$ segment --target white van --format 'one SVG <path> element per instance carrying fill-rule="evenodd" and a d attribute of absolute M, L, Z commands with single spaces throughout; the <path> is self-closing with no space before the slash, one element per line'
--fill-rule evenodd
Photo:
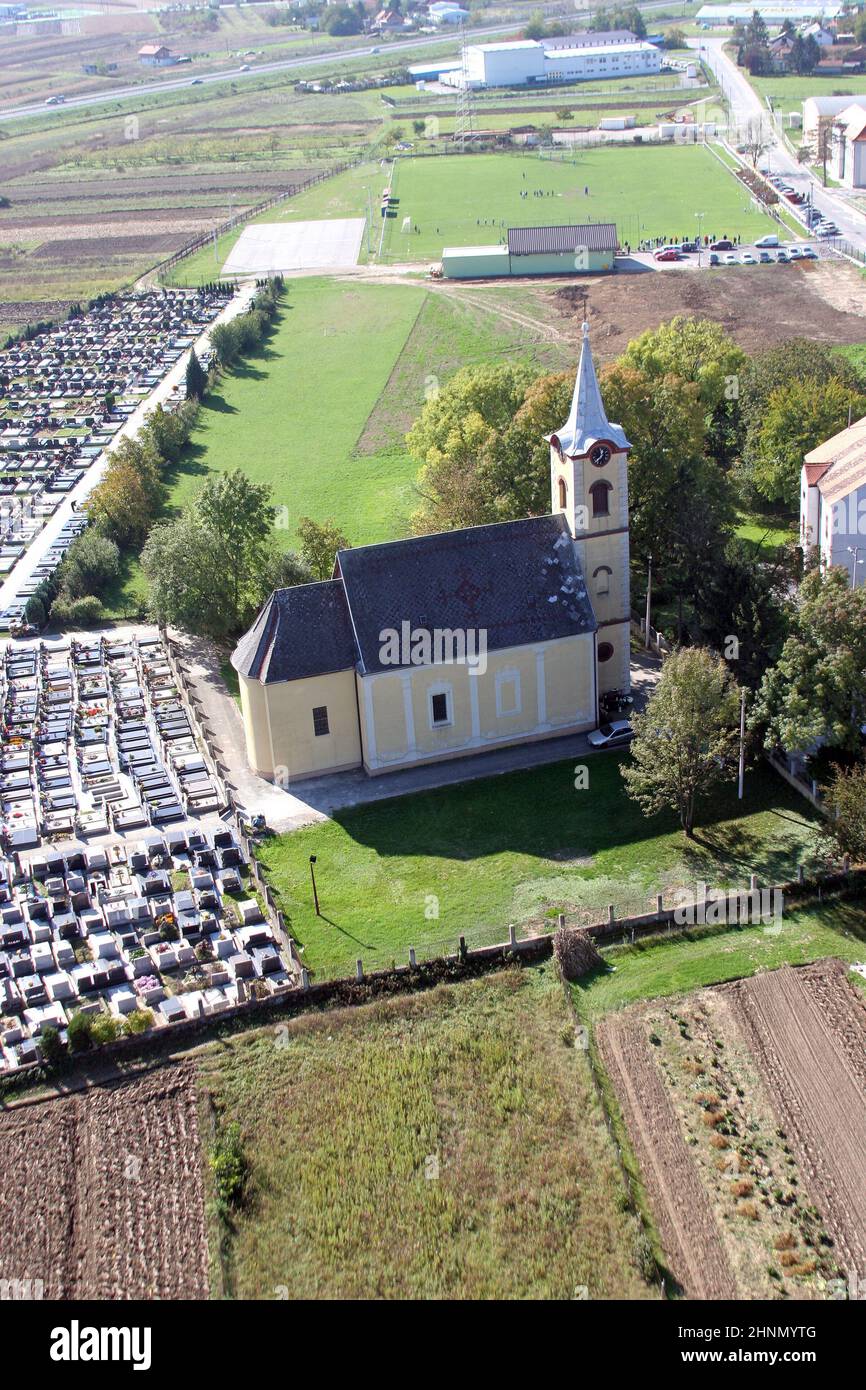
<path fill-rule="evenodd" d="M 779 238 L 777 234 L 768 234 L 755 241 L 755 248 L 775 248 L 779 246 Z"/>

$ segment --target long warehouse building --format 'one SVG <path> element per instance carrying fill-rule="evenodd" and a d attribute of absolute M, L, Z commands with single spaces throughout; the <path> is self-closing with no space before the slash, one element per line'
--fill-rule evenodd
<path fill-rule="evenodd" d="M 443 249 L 442 270 L 445 278 L 472 279 L 613 272 L 615 266 L 615 256 L 618 244 L 616 225 L 610 222 L 585 225 L 509 228 L 506 245 L 450 247 Z"/>
<path fill-rule="evenodd" d="M 470 45 L 467 50 L 466 69 L 458 64 L 443 65 L 439 72 L 439 82 L 456 87 L 467 86 L 472 89 L 508 87 L 659 74 L 663 57 L 657 47 L 628 35 L 623 42 L 617 37 L 606 43 L 595 43 L 576 33 L 568 45 L 561 40 L 526 40 Z M 416 77 L 422 74 L 410 69 Z M 429 76 L 429 68 L 422 75 Z"/>

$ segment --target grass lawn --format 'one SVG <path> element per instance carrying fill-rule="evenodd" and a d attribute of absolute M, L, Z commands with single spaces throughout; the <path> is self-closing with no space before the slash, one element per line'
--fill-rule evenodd
<path fill-rule="evenodd" d="M 443 246 L 497 242 L 507 227 L 615 221 L 621 240 L 636 243 L 641 237 L 661 235 L 670 240 L 695 232 L 695 211 L 706 213 L 704 225 L 711 231 L 741 234 L 745 242 L 769 230 L 770 220 L 753 210 L 747 197 L 707 150 L 697 146 L 612 148 L 569 152 L 564 160 L 505 155 L 401 160 L 396 170 L 394 191 L 400 200 L 397 218 L 389 220 L 384 247 L 385 260 L 430 259 L 440 255 Z M 401 228 L 405 215 L 421 228 L 419 234 L 403 234 Z M 553 191 L 553 196 L 532 197 L 535 188 Z M 528 199 L 519 195 L 529 189 Z"/>
<path fill-rule="evenodd" d="M 801 112 L 802 102 L 809 97 L 846 95 L 850 93 L 853 98 L 866 94 L 866 74 L 851 74 L 823 77 L 772 75 L 764 77 L 749 77 L 746 69 L 741 69 L 743 74 L 763 99 L 770 98 L 775 108 Z"/>
<path fill-rule="evenodd" d="M 640 1000 L 676 994 L 788 964 L 802 964 L 831 955 L 853 962 L 866 960 L 866 913 L 862 903 L 841 902 L 817 908 L 799 908 L 783 915 L 781 923 L 701 930 L 678 933 L 671 939 L 658 938 L 634 945 L 605 948 L 605 962 L 610 968 L 573 985 L 579 1013 L 594 1020 L 611 1011 Z M 857 975 L 850 978 L 866 985 Z"/>
<path fill-rule="evenodd" d="M 797 525 L 793 516 L 789 517 L 782 512 L 764 511 L 744 512 L 738 514 L 736 533 L 742 539 L 757 543 L 762 556 L 769 559 L 774 556 L 779 546 L 797 537 Z"/>
<path fill-rule="evenodd" d="M 240 467 L 256 481 L 272 485 L 275 504 L 286 509 L 277 521 L 286 546 L 293 544 L 298 517 L 334 518 L 355 545 L 406 534 L 417 502 L 413 486 L 418 465 L 407 455 L 403 436 L 421 410 L 431 380 L 444 380 L 465 363 L 518 356 L 555 368 L 566 366 L 570 356 L 567 346 L 534 344 L 526 327 L 498 318 L 496 311 L 467 306 L 422 285 L 377 285 L 312 278 L 288 281 L 278 324 L 264 351 L 222 379 L 217 393 L 206 399 L 191 443 L 170 480 L 169 506 L 180 507 L 195 494 L 207 473 Z"/>
<path fill-rule="evenodd" d="M 271 1029 L 226 1039 L 201 1057 L 200 1080 L 212 1096 L 219 1123 L 240 1122 L 251 1173 L 250 1196 L 234 1220 L 212 1294 L 239 1298 L 338 1299 L 573 1299 L 584 1285 L 591 1299 L 654 1297 L 640 1270 L 647 1248 L 635 1216 L 626 1209 L 625 1191 L 583 1050 L 575 1046 L 574 1020 L 550 962 L 355 1009 L 301 1017 Z"/>
<path fill-rule="evenodd" d="M 369 970 L 405 960 L 410 945 L 427 955 L 455 950 L 461 933 L 474 945 L 506 939 L 510 922 L 526 930 L 545 926 L 561 910 L 573 921 L 598 921 L 612 902 L 620 915 L 653 907 L 655 894 L 706 881 L 710 886 L 746 885 L 752 871 L 763 884 L 793 877 L 797 862 L 808 854 L 817 821 L 811 807 L 769 769 L 762 766 L 748 776 L 744 802 L 737 803 L 735 785 L 718 789 L 700 815 L 696 841 L 689 843 L 668 813 L 647 819 L 624 792 L 617 755 L 590 758 L 588 790 L 575 791 L 573 763 L 566 762 L 347 810 L 333 820 L 264 842 L 258 853 L 308 967 L 320 978 L 351 973 L 359 956 Z M 322 918 L 312 908 L 308 860 L 315 852 Z"/>
<path fill-rule="evenodd" d="M 496 242 L 508 226 L 616 221 L 621 240 L 636 243 L 642 236 L 676 238 L 693 234 L 695 211 L 706 213 L 705 226 L 720 235 L 724 231 L 750 241 L 773 227 L 769 219 L 755 211 L 736 179 L 727 175 L 707 148 L 674 145 L 649 148 L 609 148 L 568 152 L 556 159 L 518 154 L 400 158 L 394 174 L 393 193 L 400 199 L 396 217 L 387 220 L 381 257 L 384 261 L 429 263 L 440 258 L 443 246 Z M 373 209 L 373 259 L 377 258 L 381 226 L 378 209 L 380 195 L 388 180 L 388 170 L 377 163 L 364 165 L 328 180 L 262 216 L 266 222 L 366 216 L 368 192 Z M 191 284 L 214 278 L 240 233 L 239 228 L 212 245 L 174 268 L 172 283 Z M 418 234 L 401 232 L 405 215 L 420 229 Z M 553 196 L 534 198 L 530 192 L 537 187 L 553 191 Z M 519 197 L 528 188 L 530 198 Z"/>

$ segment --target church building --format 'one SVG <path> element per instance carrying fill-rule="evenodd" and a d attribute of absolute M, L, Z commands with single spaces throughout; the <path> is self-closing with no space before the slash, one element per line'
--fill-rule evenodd
<path fill-rule="evenodd" d="M 339 551 L 331 580 L 275 591 L 234 651 L 231 662 L 238 673 L 249 763 L 261 776 L 278 782 L 360 767 L 370 775 L 495 748 L 591 730 L 599 724 L 599 695 L 630 684 L 630 614 L 627 458 L 630 445 L 621 427 L 606 418 L 584 323 L 581 355 L 568 421 L 550 436 L 551 514 Z"/>

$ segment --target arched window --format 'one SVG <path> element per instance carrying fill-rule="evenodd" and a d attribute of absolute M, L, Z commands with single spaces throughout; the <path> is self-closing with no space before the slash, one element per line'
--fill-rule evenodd
<path fill-rule="evenodd" d="M 592 513 L 593 517 L 605 516 L 609 515 L 609 495 L 612 490 L 612 484 L 607 481 L 598 481 L 591 486 L 589 491 L 592 502 Z"/>
<path fill-rule="evenodd" d="M 596 581 L 595 586 L 595 591 L 597 595 L 607 595 L 610 591 L 610 581 L 612 574 L 612 569 L 605 565 L 597 567 L 593 573 L 593 579 Z"/>
<path fill-rule="evenodd" d="M 558 481 L 558 493 L 559 507 L 564 510 L 567 506 L 567 485 L 565 479 L 560 477 Z"/>
<path fill-rule="evenodd" d="M 599 663 L 603 663 L 609 661 L 612 657 L 614 653 L 614 646 L 609 642 L 603 642 L 599 644 L 597 654 Z"/>

